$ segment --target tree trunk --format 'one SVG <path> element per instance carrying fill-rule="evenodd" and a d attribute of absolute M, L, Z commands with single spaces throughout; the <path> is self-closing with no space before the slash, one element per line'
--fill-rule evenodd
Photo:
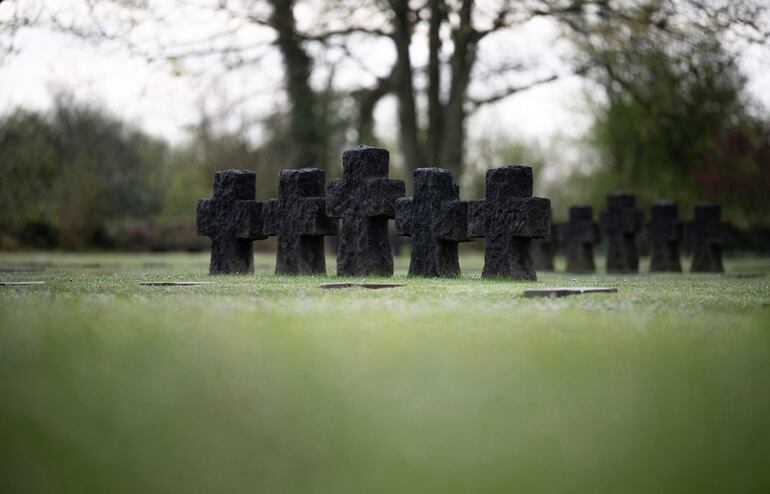
<path fill-rule="evenodd" d="M 399 120 L 400 142 L 407 172 L 410 176 L 415 169 L 422 164 L 418 134 L 418 123 L 416 111 L 412 75 L 412 68 L 409 50 L 411 39 L 411 23 L 409 19 L 409 9 L 408 0 L 390 0 L 394 12 L 393 27 L 393 36 L 397 53 L 397 60 L 395 70 L 395 89 L 399 103 Z"/>
<path fill-rule="evenodd" d="M 450 63 L 452 71 L 450 93 L 442 115 L 442 122 L 443 126 L 441 152 L 441 166 L 447 168 L 458 181 L 462 173 L 465 145 L 465 124 L 466 114 L 464 105 L 471 72 L 475 60 L 477 37 L 477 33 L 471 28 L 471 20 L 472 0 L 464 0 L 460 12 L 460 25 L 453 34 L 454 48 Z"/>
<path fill-rule="evenodd" d="M 441 46 L 440 29 L 445 16 L 445 0 L 429 0 L 430 15 L 429 28 L 428 89 L 428 115 L 427 160 L 430 166 L 441 166 L 442 126 L 441 77 L 440 52 Z"/>
<path fill-rule="evenodd" d="M 301 39 L 296 30 L 296 23 L 293 11 L 294 0 L 271 0 L 273 11 L 270 21 L 277 34 L 277 45 L 282 55 L 286 72 L 286 89 L 289 100 L 289 129 L 294 148 L 290 158 L 290 163 L 293 167 L 316 166 L 325 169 L 324 156 L 324 145 L 321 131 L 322 123 L 317 113 L 317 96 L 310 85 L 312 62 L 302 46 Z"/>
<path fill-rule="evenodd" d="M 376 139 L 373 128 L 374 120 L 373 112 L 380 99 L 393 90 L 393 83 L 395 76 L 395 67 L 394 71 L 388 76 L 384 78 L 379 78 L 376 85 L 369 89 L 361 90 L 355 93 L 358 109 L 358 119 L 357 126 L 358 142 L 364 144 L 376 145 Z"/>

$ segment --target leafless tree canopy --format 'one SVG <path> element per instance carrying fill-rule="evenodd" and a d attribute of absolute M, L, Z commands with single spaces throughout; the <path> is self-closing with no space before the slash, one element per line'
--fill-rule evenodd
<path fill-rule="evenodd" d="M 445 166 L 458 175 L 463 169 L 466 121 L 473 112 L 525 90 L 570 75 L 599 71 L 623 85 L 626 74 L 616 72 L 612 57 L 624 43 L 649 42 L 675 46 L 699 36 L 766 44 L 770 38 L 767 7 L 761 0 L 521 0 L 333 0 L 207 0 L 194 3 L 145 0 L 74 0 L 75 8 L 61 8 L 43 0 L 4 4 L 2 53 L 12 53 L 14 32 L 27 25 L 45 26 L 88 39 L 119 45 L 153 63 L 164 63 L 180 74 L 193 75 L 208 71 L 249 71 L 253 74 L 280 58 L 283 68 L 283 89 L 288 107 L 288 131 L 293 143 L 292 165 L 323 164 L 328 145 L 322 93 L 333 91 L 355 101 L 355 122 L 350 123 L 360 142 L 374 142 L 373 113 L 382 97 L 393 94 L 398 102 L 399 143 L 407 170 L 426 164 Z M 581 57 L 566 49 L 559 51 L 564 63 L 555 66 L 526 56 L 527 47 L 518 45 L 514 35 L 528 24 L 546 19 L 557 28 L 565 42 L 581 44 Z M 191 26 L 181 35 L 168 27 L 182 16 Z M 610 38 L 603 35 L 610 29 L 617 35 Z"/>

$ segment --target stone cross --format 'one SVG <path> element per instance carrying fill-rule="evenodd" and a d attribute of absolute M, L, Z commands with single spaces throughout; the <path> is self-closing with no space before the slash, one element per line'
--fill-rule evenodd
<path fill-rule="evenodd" d="M 468 224 L 469 234 L 472 238 L 485 237 L 486 241 L 483 277 L 506 277 L 518 280 L 536 280 L 536 274 L 533 266 L 532 251 L 532 238 L 546 238 L 550 231 L 550 200 L 532 196 L 533 188 L 533 178 L 531 166 L 506 166 L 488 170 L 486 174 L 484 200 L 468 201 Z"/>
<path fill-rule="evenodd" d="M 395 205 L 396 199 L 405 195 L 405 185 L 403 181 L 388 179 L 389 152 L 384 149 L 365 146 L 359 146 L 343 152 L 343 179 L 331 179 L 328 188 L 326 210 L 329 217 L 341 219 L 339 238 L 339 251 L 337 261 L 337 274 L 341 276 L 362 276 L 367 275 L 392 276 L 394 270 L 392 253 L 388 232 L 388 219 L 395 217 Z"/>
<path fill-rule="evenodd" d="M 549 236 L 545 238 L 533 240 L 533 259 L 535 271 L 549 272 L 554 271 L 554 259 L 558 245 L 558 232 L 559 226 L 555 224 L 551 217 L 551 228 Z"/>
<path fill-rule="evenodd" d="M 255 201 L 256 181 L 256 174 L 245 170 L 229 169 L 215 173 L 213 197 L 209 199 L 199 199 L 197 206 L 197 234 L 211 238 L 211 254 L 209 274 L 236 273 L 253 273 L 253 241 L 266 238 L 263 231 L 262 216 L 262 203 Z"/>
<path fill-rule="evenodd" d="M 414 173 L 414 195 L 410 198 L 397 198 L 395 223 L 397 234 L 412 237 L 412 245 L 409 276 L 440 277 L 456 277 L 460 275 L 458 256 L 458 242 L 469 241 L 467 226 L 467 202 L 459 200 L 459 189 L 448 170 L 439 168 L 417 168 Z"/>
<path fill-rule="evenodd" d="M 595 272 L 594 255 L 594 246 L 599 240 L 599 227 L 593 220 L 593 211 L 590 205 L 570 206 L 569 215 L 569 222 L 563 225 L 562 230 L 567 247 L 567 272 L 582 273 Z"/>
<path fill-rule="evenodd" d="M 722 253 L 722 248 L 725 238 L 725 223 L 721 221 L 721 207 L 716 204 L 697 204 L 694 211 L 694 220 L 687 225 L 687 233 L 692 243 L 692 255 L 691 272 L 723 272 Z"/>
<path fill-rule="evenodd" d="M 652 204 L 651 211 L 651 219 L 647 227 L 652 250 L 650 268 L 650 272 L 682 272 L 679 249 L 683 236 L 683 225 L 678 216 L 678 207 L 676 203 L 666 200 L 660 200 Z"/>
<path fill-rule="evenodd" d="M 265 202 L 263 212 L 265 234 L 277 237 L 276 274 L 297 274 L 322 275 L 326 274 L 324 243 L 324 235 L 337 235 L 337 222 L 326 215 L 325 184 L 325 172 L 316 168 L 290 169 L 281 171 L 279 179 L 279 199 L 271 199 Z"/>
<path fill-rule="evenodd" d="M 608 195 L 608 210 L 602 212 L 600 222 L 607 239 L 607 273 L 621 273 L 639 272 L 639 257 L 636 237 L 640 230 L 643 219 L 643 213 L 635 208 L 635 195 L 622 192 L 616 192 Z"/>

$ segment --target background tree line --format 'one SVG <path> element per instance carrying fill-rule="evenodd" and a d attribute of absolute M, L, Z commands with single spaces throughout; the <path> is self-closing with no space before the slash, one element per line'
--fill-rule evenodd
<path fill-rule="evenodd" d="M 48 26 L 94 42 L 122 42 L 140 56 L 164 58 L 180 74 L 202 62 L 218 60 L 224 71 L 259 65 L 268 51 L 277 51 L 283 64 L 285 105 L 257 123 L 264 130 L 258 143 L 248 138 L 246 130 L 226 131 L 213 117 L 204 114 L 184 144 L 171 146 L 118 121 L 92 105 L 59 97 L 49 115 L 21 110 L 3 116 L 0 126 L 0 165 L 4 174 L 0 220 L 5 245 L 22 242 L 33 232 L 46 232 L 51 242 L 68 248 L 99 244 L 108 225 L 130 218 L 189 218 L 195 198 L 208 195 L 213 171 L 225 167 L 250 168 L 259 173 L 259 197 L 273 196 L 277 171 L 283 167 L 318 166 L 337 175 L 341 150 L 358 142 L 388 146 L 396 158 L 395 174 L 409 180 L 414 167 L 430 165 L 448 168 L 463 184 L 462 193 L 470 198 L 481 194 L 485 168 L 511 162 L 532 162 L 542 178 L 539 191 L 555 201 L 557 219 L 570 204 L 587 202 L 601 208 L 607 191 L 622 188 L 638 193 L 643 205 L 663 196 L 678 199 L 686 212 L 695 201 L 712 200 L 724 203 L 726 215 L 743 227 L 767 227 L 770 209 L 763 196 L 770 187 L 770 135 L 767 111 L 751 101 L 738 63 L 741 48 L 768 43 L 767 6 L 756 0 L 644 0 L 635 2 L 606 0 L 497 1 L 447 0 L 380 0 L 319 2 L 298 0 L 220 1 L 202 7 L 234 24 L 202 44 L 146 48 L 127 35 L 138 20 L 163 20 L 152 2 L 108 2 L 92 5 L 90 21 L 62 19 L 39 10 L 33 17 L 20 7 L 6 26 L 9 33 L 27 24 Z M 569 145 L 580 152 L 569 159 L 560 154 L 558 140 L 546 147 L 524 142 L 504 130 L 474 143 L 467 138 L 467 123 L 477 110 L 538 85 L 576 74 L 587 82 L 585 108 L 594 121 L 583 141 Z M 572 50 L 557 72 L 508 54 L 506 37 L 536 18 L 554 21 Z M 397 142 L 388 142 L 375 133 L 374 111 L 386 96 L 397 101 Z M 366 50 L 374 42 L 390 46 L 392 61 L 366 61 Z M 362 66 L 362 77 L 341 85 L 335 73 L 352 64 Z M 244 42 L 243 29 L 270 33 L 266 41 Z M 303 8 L 314 10 L 314 23 L 301 22 L 298 13 Z M 428 56 L 419 61 L 412 58 L 418 44 Z"/>

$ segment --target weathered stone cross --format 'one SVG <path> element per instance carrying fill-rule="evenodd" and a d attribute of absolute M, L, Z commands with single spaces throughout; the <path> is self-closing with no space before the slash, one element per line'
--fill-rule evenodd
<path fill-rule="evenodd" d="M 582 273 L 595 272 L 594 255 L 594 246 L 599 240 L 599 231 L 598 226 L 593 220 L 593 211 L 591 206 L 570 206 L 569 215 L 569 222 L 563 225 L 563 233 L 567 247 L 567 272 Z"/>
<path fill-rule="evenodd" d="M 483 277 L 508 277 L 513 279 L 530 280 L 536 279 L 532 256 L 532 239 L 547 237 L 550 231 L 550 200 L 532 196 L 533 188 L 533 178 L 531 166 L 506 166 L 488 170 L 486 174 L 486 185 L 485 200 L 468 201 L 468 228 L 470 237 L 485 237 L 486 241 Z"/>
<path fill-rule="evenodd" d="M 343 178 L 329 180 L 326 208 L 329 217 L 342 219 L 339 236 L 339 251 L 337 259 L 337 274 L 341 276 L 357 276 L 368 275 L 393 276 L 393 259 L 387 226 L 388 219 L 395 216 L 395 200 L 405 195 L 404 181 L 388 179 L 389 152 L 384 149 L 365 146 L 359 146 L 343 152 Z"/>
<path fill-rule="evenodd" d="M 325 184 L 325 173 L 316 167 L 315 168 L 289 169 L 281 171 L 279 181 L 279 199 L 271 199 L 265 202 L 263 214 L 265 234 L 277 237 L 276 274 L 326 274 L 324 246 L 324 236 L 337 234 L 337 222 L 326 215 Z"/>
<path fill-rule="evenodd" d="M 608 195 L 608 210 L 601 213 L 600 223 L 606 235 L 608 244 L 607 249 L 607 273 L 617 272 L 621 273 L 638 272 L 639 266 L 639 256 L 636 241 L 636 236 L 640 230 L 643 219 L 643 213 L 635 208 L 635 195 L 621 192 L 616 192 Z"/>
<path fill-rule="evenodd" d="M 232 273 L 253 273 L 253 241 L 266 238 L 263 232 L 262 215 L 262 203 L 255 201 L 256 183 L 256 174 L 245 170 L 229 169 L 215 173 L 213 196 L 209 199 L 199 199 L 197 207 L 197 233 L 211 238 L 211 254 L 209 274 Z"/>
<path fill-rule="evenodd" d="M 455 277 L 460 275 L 458 256 L 458 242 L 470 241 L 467 231 L 467 202 L 459 200 L 459 190 L 448 170 L 439 168 L 417 168 L 414 173 L 414 195 L 410 198 L 405 197 L 397 199 L 395 225 L 398 235 L 412 236 L 412 247 L 409 271 L 409 276 L 440 277 Z"/>
<path fill-rule="evenodd" d="M 678 205 L 671 201 L 661 200 L 655 202 L 651 207 L 651 220 L 647 226 L 652 249 L 650 268 L 650 272 L 682 272 L 680 258 L 679 247 L 683 237 L 683 225 L 678 216 Z"/>
<path fill-rule="evenodd" d="M 559 226 L 554 223 L 551 215 L 551 227 L 549 236 L 545 238 L 533 240 L 533 256 L 534 268 L 536 272 L 542 271 L 546 272 L 554 271 L 554 259 L 558 246 Z"/>
<path fill-rule="evenodd" d="M 722 245 L 725 239 L 725 223 L 721 221 L 721 207 L 716 204 L 697 204 L 694 211 L 694 220 L 687 225 L 687 234 L 692 244 L 692 255 L 691 272 L 723 272 L 722 253 Z"/>

